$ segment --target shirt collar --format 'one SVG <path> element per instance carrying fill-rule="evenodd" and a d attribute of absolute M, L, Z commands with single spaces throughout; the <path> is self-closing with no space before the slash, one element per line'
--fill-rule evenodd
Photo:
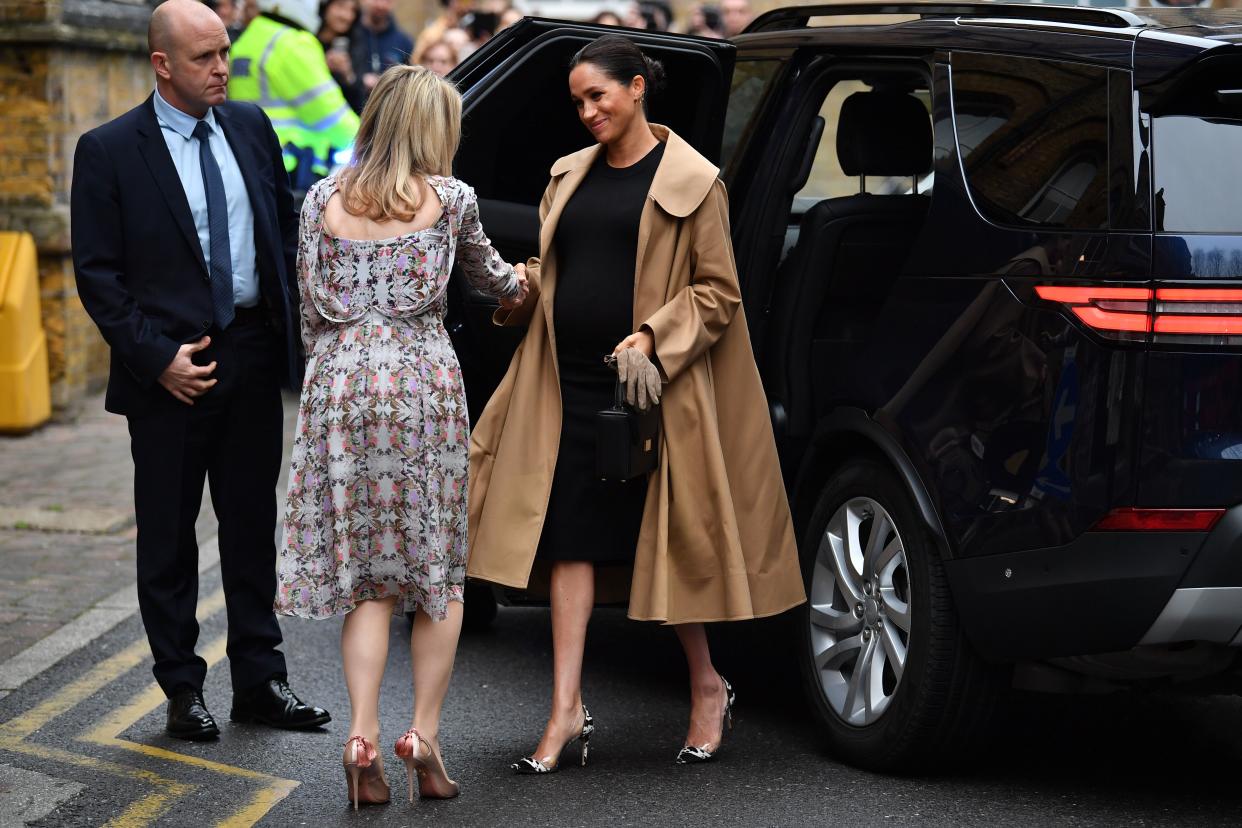
<path fill-rule="evenodd" d="M 162 127 L 168 127 L 187 140 L 191 138 L 195 127 L 199 120 L 169 104 L 156 89 L 154 93 L 154 106 L 156 117 Z M 204 118 L 214 133 L 218 129 L 213 109 L 209 108 Z"/>

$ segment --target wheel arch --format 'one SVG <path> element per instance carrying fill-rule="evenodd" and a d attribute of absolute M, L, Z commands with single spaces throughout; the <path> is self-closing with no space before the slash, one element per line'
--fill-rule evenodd
<path fill-rule="evenodd" d="M 852 458 L 865 457 L 883 463 L 897 475 L 913 498 L 917 510 L 944 557 L 951 558 L 953 554 L 932 497 L 912 461 L 893 435 L 860 408 L 838 408 L 820 420 L 812 437 L 808 451 L 798 471 L 790 505 L 798 535 L 802 537 L 813 512 L 820 493 L 834 471 Z"/>

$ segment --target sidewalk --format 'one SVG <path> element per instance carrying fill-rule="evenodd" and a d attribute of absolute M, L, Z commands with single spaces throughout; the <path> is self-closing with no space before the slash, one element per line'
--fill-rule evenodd
<path fill-rule="evenodd" d="M 0 593 L 0 698 L 9 692 L 44 661 L 66 654 L 136 611 L 135 582 L 135 531 L 133 509 L 133 470 L 125 418 L 105 413 L 101 394 L 83 404 L 81 416 L 75 422 L 51 424 L 25 437 L 0 437 Z M 203 570 L 214 564 L 216 523 L 206 494 L 197 525 Z M 90 621 L 61 640 L 48 640 L 76 619 Z M 296 401 L 286 397 L 286 438 L 292 434 L 292 418 L 296 416 Z M 32 662 L 30 648 L 42 641 L 55 643 Z"/>

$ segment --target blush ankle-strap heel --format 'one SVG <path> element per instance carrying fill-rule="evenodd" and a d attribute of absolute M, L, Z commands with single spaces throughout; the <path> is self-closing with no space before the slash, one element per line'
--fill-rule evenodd
<path fill-rule="evenodd" d="M 412 804 L 415 800 L 415 778 L 418 778 L 418 794 L 420 798 L 450 799 L 459 795 L 460 789 L 458 783 L 448 778 L 444 765 L 427 740 L 423 738 L 415 728 L 412 728 L 396 741 L 394 751 L 406 766 L 409 800 Z"/>

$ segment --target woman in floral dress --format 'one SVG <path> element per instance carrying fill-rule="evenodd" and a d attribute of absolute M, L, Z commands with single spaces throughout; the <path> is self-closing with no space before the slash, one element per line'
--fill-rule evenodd
<path fill-rule="evenodd" d="M 297 264 L 303 337 L 308 359 L 301 397 L 278 568 L 278 612 L 312 619 L 343 615 L 342 658 L 351 704 L 351 728 L 343 759 L 354 804 L 388 802 L 389 793 L 376 747 L 379 737 L 378 696 L 387 655 L 389 620 L 394 613 L 415 612 L 411 643 L 415 701 L 412 727 L 397 741 L 396 752 L 407 766 L 411 800 L 417 774 L 423 796 L 452 797 L 458 788 L 445 774 L 438 745 L 438 725 L 461 625 L 467 524 L 468 416 L 459 365 L 443 323 L 449 274 L 456 260 L 473 286 L 514 307 L 526 294 L 524 268 L 506 265 L 484 235 L 473 190 L 449 176 L 460 133 L 461 101 L 456 89 L 426 69 L 404 66 L 386 71 L 364 108 L 352 166 L 311 188 L 302 210 Z"/>

